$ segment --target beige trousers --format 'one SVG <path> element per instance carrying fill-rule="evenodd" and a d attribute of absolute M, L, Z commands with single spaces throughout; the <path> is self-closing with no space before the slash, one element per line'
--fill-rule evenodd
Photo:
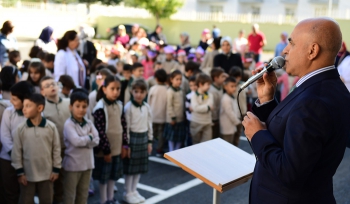
<path fill-rule="evenodd" d="M 196 144 L 207 141 L 212 139 L 212 125 L 210 124 L 205 124 L 207 125 L 197 123 L 191 121 L 190 126 L 190 131 L 192 138 L 193 145 L 194 144 Z"/>

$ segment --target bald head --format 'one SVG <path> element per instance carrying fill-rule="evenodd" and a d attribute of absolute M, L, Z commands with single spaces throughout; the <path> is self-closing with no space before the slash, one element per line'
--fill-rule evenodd
<path fill-rule="evenodd" d="M 306 33 L 305 38 L 306 36 L 305 42 L 310 44 L 317 43 L 320 47 L 320 56 L 324 57 L 328 57 L 334 60 L 337 54 L 340 49 L 342 42 L 342 34 L 339 26 L 337 22 L 330 18 L 310 18 L 312 19 L 307 19 L 300 22 L 297 26 L 301 26 Z"/>

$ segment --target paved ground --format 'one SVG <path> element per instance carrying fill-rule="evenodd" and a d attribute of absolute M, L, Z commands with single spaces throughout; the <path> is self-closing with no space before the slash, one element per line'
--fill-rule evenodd
<path fill-rule="evenodd" d="M 150 170 L 147 174 L 142 175 L 139 188 L 139 192 L 147 199 L 146 203 L 173 204 L 208 204 L 212 202 L 212 189 L 180 168 L 173 165 L 165 159 L 161 159 L 151 155 L 150 160 Z M 350 149 L 347 149 L 345 153 L 344 158 L 338 169 L 336 174 L 334 177 L 334 194 L 338 204 L 350 204 L 350 173 Z M 248 203 L 249 187 L 250 181 L 242 185 L 222 194 L 221 199 L 221 204 L 244 204 Z M 238 147 L 251 154 L 252 152 L 247 141 L 243 137 Z M 123 179 L 118 181 L 118 187 L 119 191 L 116 195 L 116 197 L 122 204 Z M 94 204 L 98 202 L 98 191 L 97 194 L 89 199 L 89 204 Z M 98 189 L 98 182 L 95 183 L 96 189 Z"/>

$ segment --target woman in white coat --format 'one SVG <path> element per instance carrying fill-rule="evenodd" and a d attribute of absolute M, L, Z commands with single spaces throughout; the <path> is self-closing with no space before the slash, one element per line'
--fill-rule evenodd
<path fill-rule="evenodd" d="M 62 38 L 58 42 L 58 51 L 55 57 L 54 66 L 55 67 L 54 72 L 54 76 L 56 81 L 58 81 L 61 75 L 67 75 L 71 76 L 74 82 L 77 87 L 84 87 L 86 78 L 86 69 L 83 61 L 79 55 L 76 50 L 79 45 L 79 39 L 76 31 L 72 30 L 66 32 Z"/>

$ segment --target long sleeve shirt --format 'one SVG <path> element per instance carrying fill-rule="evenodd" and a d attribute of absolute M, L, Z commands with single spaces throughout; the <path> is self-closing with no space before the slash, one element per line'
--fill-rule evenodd
<path fill-rule="evenodd" d="M 166 122 L 169 123 L 173 121 L 177 122 L 181 122 L 184 121 L 184 98 L 183 93 L 181 89 L 176 89 L 172 87 L 169 87 L 167 91 L 167 106 L 166 111 L 167 115 Z"/>
<path fill-rule="evenodd" d="M 193 110 L 192 115 L 191 121 L 197 123 L 205 125 L 213 123 L 212 122 L 212 117 L 211 108 L 213 105 L 213 97 L 211 93 L 198 94 L 200 93 L 196 92 L 194 92 L 196 93 L 192 95 L 191 102 L 191 106 Z"/>
<path fill-rule="evenodd" d="M 64 140 L 66 148 L 65 151 L 65 156 L 62 164 L 63 168 L 67 171 L 85 171 L 90 169 L 94 169 L 94 161 L 93 148 L 99 144 L 100 139 L 97 131 L 95 127 L 91 121 L 83 119 L 82 123 L 77 122 L 74 118 L 70 118 L 65 121 L 64 127 Z"/>
<path fill-rule="evenodd" d="M 59 173 L 61 166 L 62 159 L 61 158 L 61 150 L 59 134 L 55 126 L 52 122 L 42 118 L 41 122 L 38 126 L 34 126 L 30 119 L 27 120 L 18 125 L 16 133 L 14 137 L 14 144 L 11 156 L 12 161 L 12 165 L 16 170 L 17 175 L 25 175 L 28 181 L 33 182 L 37 182 L 49 180 L 51 173 Z"/>
<path fill-rule="evenodd" d="M 239 111 L 237 103 L 237 101 L 233 96 L 229 96 L 229 95 L 225 93 L 221 101 L 220 118 L 220 130 L 221 134 L 227 135 L 229 134 L 233 134 L 237 131 L 236 126 L 241 123 L 240 119 L 239 118 Z"/>
<path fill-rule="evenodd" d="M 154 85 L 149 91 L 148 95 L 148 99 L 147 101 L 151 108 L 152 112 L 152 121 L 153 123 L 162 124 L 166 122 L 167 99 L 167 87 L 164 85 Z"/>

